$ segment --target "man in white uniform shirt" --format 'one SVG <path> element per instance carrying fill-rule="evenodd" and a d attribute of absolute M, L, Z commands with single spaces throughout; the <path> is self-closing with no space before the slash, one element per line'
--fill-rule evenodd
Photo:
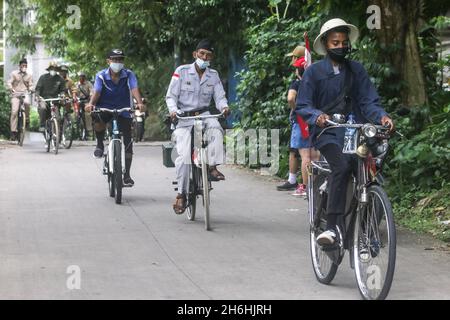
<path fill-rule="evenodd" d="M 209 115 L 209 106 L 213 97 L 216 108 L 226 116 L 229 112 L 228 103 L 223 86 L 217 71 L 209 68 L 214 51 L 210 41 L 205 39 L 200 42 L 193 53 L 194 63 L 178 67 L 172 77 L 166 96 L 166 102 L 171 116 L 174 120 L 178 111 L 184 112 L 183 116 Z M 186 194 L 188 193 L 191 158 L 191 132 L 194 122 L 190 120 L 184 120 L 180 119 L 173 134 L 173 139 L 176 143 L 176 148 L 178 156 L 175 162 L 178 185 L 178 194 L 173 208 L 176 214 L 184 214 L 186 202 Z M 204 119 L 208 144 L 208 163 L 210 167 L 210 179 L 214 181 L 225 180 L 224 175 L 216 167 L 224 162 L 223 147 L 223 129 L 217 119 Z"/>

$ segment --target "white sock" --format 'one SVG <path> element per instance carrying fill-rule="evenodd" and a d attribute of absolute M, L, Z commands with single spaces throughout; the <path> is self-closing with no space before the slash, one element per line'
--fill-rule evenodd
<path fill-rule="evenodd" d="M 289 177 L 288 182 L 291 184 L 295 184 L 297 181 L 297 174 L 295 174 L 289 173 Z"/>

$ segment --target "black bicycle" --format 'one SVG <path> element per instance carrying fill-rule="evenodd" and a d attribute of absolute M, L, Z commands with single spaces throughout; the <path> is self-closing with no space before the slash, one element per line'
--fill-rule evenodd
<path fill-rule="evenodd" d="M 27 94 L 29 95 L 33 94 L 31 92 L 25 93 L 27 92 L 21 92 L 19 93 L 14 93 L 13 96 L 19 99 L 18 121 L 17 130 L 17 141 L 19 146 L 23 146 L 24 138 L 26 133 L 26 129 L 27 121 L 26 112 L 24 102 Z"/>
<path fill-rule="evenodd" d="M 59 115 L 59 111 L 58 106 L 61 102 L 61 97 L 56 98 L 52 98 L 46 99 L 39 97 L 40 100 L 44 101 L 47 105 L 49 109 L 50 113 L 50 118 L 45 121 L 45 125 L 44 136 L 46 143 L 46 151 L 49 152 L 51 148 L 53 152 L 57 156 L 59 149 L 60 138 Z"/>
<path fill-rule="evenodd" d="M 91 112 L 99 114 L 103 112 L 110 113 L 114 116 L 111 122 L 111 130 L 108 136 L 109 143 L 108 146 L 107 151 L 104 156 L 103 174 L 107 176 L 109 192 L 110 197 L 115 197 L 115 204 L 121 204 L 122 200 L 123 179 L 124 169 L 123 164 L 125 161 L 125 148 L 123 148 L 123 138 L 118 123 L 118 117 L 123 112 L 133 112 L 132 108 L 127 107 L 125 108 L 116 109 L 96 108 Z"/>
<path fill-rule="evenodd" d="M 383 189 L 382 167 L 389 148 L 388 139 L 390 138 L 386 127 L 369 124 L 344 124 L 333 121 L 328 121 L 329 127 L 325 128 L 323 132 L 332 128 L 350 128 L 355 129 L 353 148 L 348 147 L 352 143 L 347 143 L 344 147 L 346 153 L 353 154 L 357 161 L 356 171 L 348 182 L 345 214 L 343 220 L 338 222 L 337 241 L 333 246 L 319 246 L 316 240 L 318 235 L 326 230 L 326 214 L 328 191 L 328 176 L 331 171 L 327 161 L 312 161 L 309 167 L 309 179 L 308 190 L 310 226 L 310 238 L 312 263 L 317 280 L 324 284 L 329 284 L 333 279 L 344 256 L 345 250 L 350 250 L 350 266 L 354 269 L 359 291 L 364 299 L 385 299 L 389 292 L 393 280 L 396 257 L 396 231 L 391 204 L 386 193 Z M 343 118 L 337 116 L 332 119 L 338 119 Z"/>
<path fill-rule="evenodd" d="M 84 108 L 88 101 L 88 99 L 79 99 L 79 101 L 73 104 L 75 108 L 74 108 L 76 116 L 75 125 L 75 136 L 79 138 L 79 139 L 83 141 L 87 141 L 88 139 L 88 133 Z"/>
<path fill-rule="evenodd" d="M 60 124 L 61 131 L 60 132 L 60 141 L 62 145 L 65 149 L 70 149 L 72 145 L 74 139 L 75 133 L 75 128 L 72 120 L 71 111 L 67 106 L 72 104 L 73 99 L 69 98 L 65 96 L 61 96 L 61 105 L 60 105 L 63 109 L 62 115 L 60 119 L 61 123 Z"/>
<path fill-rule="evenodd" d="M 205 209 L 205 230 L 211 230 L 210 221 L 210 192 L 212 188 L 211 180 L 209 178 L 209 168 L 207 154 L 207 150 L 208 142 L 205 138 L 205 128 L 203 122 L 203 120 L 210 118 L 218 118 L 223 117 L 223 113 L 212 115 L 184 116 L 181 114 L 177 114 L 177 119 L 188 120 L 194 120 L 194 124 L 191 131 L 191 160 L 192 160 L 190 173 L 189 186 L 186 202 L 187 216 L 190 221 L 194 221 L 197 207 L 197 198 L 202 196 L 202 202 Z"/>

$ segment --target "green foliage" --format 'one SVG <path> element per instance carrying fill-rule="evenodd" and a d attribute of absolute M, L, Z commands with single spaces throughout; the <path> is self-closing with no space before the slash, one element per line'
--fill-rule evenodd
<path fill-rule="evenodd" d="M 428 190 L 431 188 L 441 188 L 450 180 L 450 169 L 448 165 L 450 158 L 450 104 L 440 108 L 442 110 L 438 113 L 430 114 L 430 108 L 414 109 L 410 115 L 397 119 L 398 130 L 405 135 L 405 139 L 397 138 L 390 141 L 393 148 L 393 156 L 388 163 L 389 168 L 388 172 L 390 176 L 390 184 L 396 195 L 401 196 L 413 186 L 417 187 L 423 190 Z"/>
<path fill-rule="evenodd" d="M 287 89 L 290 83 L 294 78 L 293 69 L 289 68 L 290 59 L 284 56 L 301 42 L 303 33 L 319 27 L 321 19 L 317 16 L 305 21 L 284 20 L 278 21 L 277 16 L 272 16 L 259 25 L 249 29 L 246 35 L 249 48 L 244 56 L 247 63 L 247 69 L 238 75 L 241 81 L 238 87 L 240 98 L 237 108 L 242 114 L 242 120 L 239 126 L 243 129 L 280 129 L 280 138 L 283 146 L 287 144 L 290 135 L 289 110 L 287 103 Z M 288 158 L 282 153 L 280 172 L 282 176 L 286 171 Z"/>
<path fill-rule="evenodd" d="M 10 99 L 5 87 L 4 86 L 0 86 L 0 138 L 1 136 L 5 137 L 9 137 L 10 133 L 10 112 L 11 108 Z M 3 84 L 3 78 L 0 78 L 0 80 Z"/>
<path fill-rule="evenodd" d="M 410 188 L 409 192 L 399 199 L 393 202 L 393 207 L 397 222 L 413 230 L 420 232 L 427 232 L 444 241 L 450 242 L 450 185 L 446 184 L 443 188 L 424 191 L 419 188 L 415 187 Z"/>
<path fill-rule="evenodd" d="M 40 124 L 40 120 L 39 115 L 37 109 L 33 108 L 31 108 L 30 113 L 30 128 L 29 130 L 33 132 L 37 132 L 39 129 Z"/>
<path fill-rule="evenodd" d="M 28 4 L 23 0 L 6 0 L 8 7 L 8 9 L 4 18 L 4 24 L 3 29 L 8 30 L 7 45 L 18 48 L 18 51 L 13 58 L 13 63 L 18 63 L 20 59 L 28 53 L 33 53 L 36 49 L 34 41 L 34 38 L 37 32 L 37 27 L 31 24 L 25 23 L 22 19 L 23 16 L 27 16 L 29 9 Z"/>

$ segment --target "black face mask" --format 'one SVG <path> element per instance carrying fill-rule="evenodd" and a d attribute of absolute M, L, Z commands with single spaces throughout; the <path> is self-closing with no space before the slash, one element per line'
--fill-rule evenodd
<path fill-rule="evenodd" d="M 343 62 L 350 51 L 350 47 L 343 47 L 339 48 L 327 49 L 327 52 L 331 59 L 336 62 L 341 63 Z"/>

